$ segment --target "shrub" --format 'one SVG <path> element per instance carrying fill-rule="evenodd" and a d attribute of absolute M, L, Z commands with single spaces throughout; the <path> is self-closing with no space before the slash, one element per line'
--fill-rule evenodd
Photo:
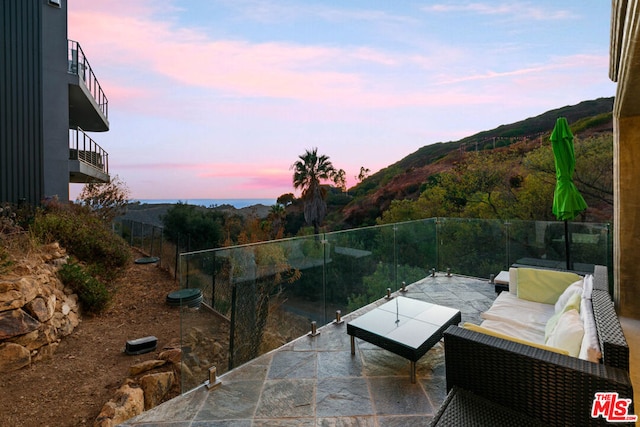
<path fill-rule="evenodd" d="M 13 264 L 13 263 L 8 252 L 4 247 L 0 247 L 0 274 L 2 274 L 8 271 L 9 269 Z"/>
<path fill-rule="evenodd" d="M 101 220 L 107 223 L 111 223 L 116 217 L 124 213 L 129 200 L 130 191 L 124 182 L 117 176 L 112 177 L 109 183 L 89 183 L 84 186 L 81 193 L 78 196 L 76 202 L 91 209 Z"/>
<path fill-rule="evenodd" d="M 93 313 L 97 313 L 105 309 L 111 298 L 111 296 L 106 286 L 94 277 L 89 274 L 80 264 L 74 263 L 62 265 L 62 267 L 58 272 L 60 279 L 65 285 L 70 287 L 78 296 L 81 306 L 86 312 Z"/>
<path fill-rule="evenodd" d="M 45 243 L 57 241 L 70 253 L 79 260 L 87 264 L 96 266 L 97 270 L 106 273 L 111 273 L 128 265 L 131 260 L 131 252 L 126 242 L 114 233 L 95 215 L 88 208 L 77 205 L 54 205 L 47 206 L 44 210 L 38 211 L 30 228 L 35 237 Z"/>

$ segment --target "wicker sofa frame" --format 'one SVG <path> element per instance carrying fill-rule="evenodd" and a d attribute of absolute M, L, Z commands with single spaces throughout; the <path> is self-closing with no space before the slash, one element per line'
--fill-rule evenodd
<path fill-rule="evenodd" d="M 594 272 L 594 287 L 592 299 L 595 320 L 603 357 L 599 364 L 475 332 L 456 326 L 450 326 L 444 333 L 447 398 L 434 417 L 432 425 L 497 425 L 512 419 L 514 425 L 530 424 L 563 425 L 607 425 L 605 418 L 591 418 L 591 409 L 596 392 L 617 392 L 620 398 L 633 399 L 633 390 L 629 374 L 629 350 L 608 291 L 607 267 L 597 266 Z M 633 404 L 631 404 L 629 414 L 633 414 Z"/>

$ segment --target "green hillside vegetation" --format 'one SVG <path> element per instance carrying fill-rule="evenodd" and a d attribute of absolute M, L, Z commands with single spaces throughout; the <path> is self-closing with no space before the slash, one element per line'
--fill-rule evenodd
<path fill-rule="evenodd" d="M 485 151 L 466 153 L 462 159 L 450 170 L 431 176 L 417 199 L 394 200 L 378 220 L 380 224 L 424 218 L 439 217 L 489 218 L 553 221 L 552 206 L 553 194 L 556 180 L 553 154 L 548 143 L 540 144 L 537 140 L 533 142 L 522 142 L 503 150 Z M 590 207 L 583 219 L 590 221 L 610 221 L 613 200 L 612 179 L 612 134 L 605 134 L 576 140 L 575 149 L 577 158 L 574 179 Z"/>
<path fill-rule="evenodd" d="M 348 191 L 352 198 L 339 212 L 328 216 L 335 221 L 328 228 L 349 228 L 378 223 L 435 216 L 460 216 L 490 218 L 511 218 L 552 220 L 551 207 L 555 173 L 549 137 L 558 117 L 567 117 L 575 137 L 577 163 L 575 181 L 590 207 L 583 219 L 598 221 L 611 221 L 612 203 L 612 116 L 613 98 L 602 98 L 553 110 L 532 118 L 479 133 L 457 141 L 427 145 L 367 178 Z M 386 213 L 393 205 L 393 212 Z M 408 210 L 404 217 L 401 210 Z"/>

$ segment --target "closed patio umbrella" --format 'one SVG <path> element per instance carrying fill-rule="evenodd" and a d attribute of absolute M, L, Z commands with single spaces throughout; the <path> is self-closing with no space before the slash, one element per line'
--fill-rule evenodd
<path fill-rule="evenodd" d="M 553 206 L 552 211 L 558 220 L 564 221 L 565 225 L 565 234 L 566 260 L 567 270 L 571 270 L 570 253 L 570 241 L 568 229 L 568 221 L 573 219 L 587 208 L 587 205 L 580 193 L 573 182 L 573 177 L 575 166 L 575 158 L 573 141 L 573 137 L 566 118 L 560 116 L 557 120 L 550 138 L 552 145 L 556 170 L 556 185 L 554 193 Z"/>

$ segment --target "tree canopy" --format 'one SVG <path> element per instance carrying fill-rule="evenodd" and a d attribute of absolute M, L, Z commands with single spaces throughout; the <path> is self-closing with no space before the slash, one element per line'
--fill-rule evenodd
<path fill-rule="evenodd" d="M 540 220 L 556 220 L 551 211 L 556 177 L 553 153 L 548 143 L 525 153 L 516 147 L 497 152 L 492 150 L 466 153 L 463 159 L 451 170 L 431 176 L 417 200 L 394 200 L 388 210 L 384 211 L 378 223 L 387 223 L 434 217 L 453 217 Z M 591 219 L 598 220 L 613 206 L 613 178 L 612 135 L 590 137 L 575 141 L 576 167 L 574 182 L 585 198 L 590 207 L 586 215 Z"/>
<path fill-rule="evenodd" d="M 326 193 L 321 185 L 321 181 L 334 180 L 337 172 L 327 155 L 318 155 L 317 147 L 307 151 L 290 167 L 294 170 L 293 181 L 294 189 L 302 189 L 302 197 L 304 204 L 304 216 L 307 224 L 312 225 L 316 234 L 318 234 L 320 226 L 327 213 L 327 208 L 324 200 Z"/>

